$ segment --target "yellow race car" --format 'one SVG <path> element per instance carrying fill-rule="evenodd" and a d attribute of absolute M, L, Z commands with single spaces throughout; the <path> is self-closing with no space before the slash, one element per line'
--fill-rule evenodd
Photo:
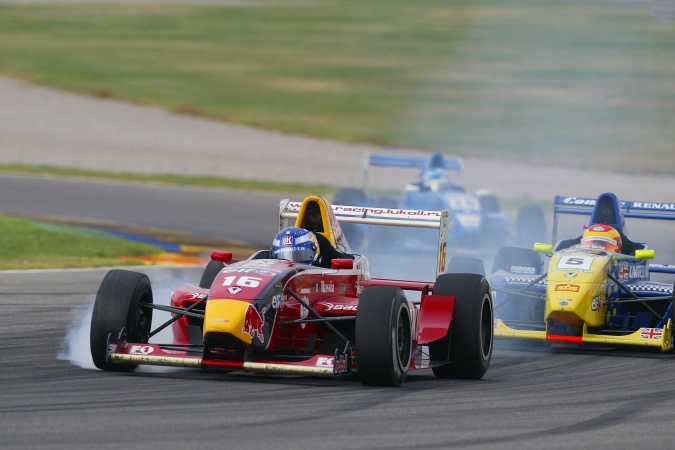
<path fill-rule="evenodd" d="M 555 245 L 535 244 L 533 249 L 510 247 L 502 247 L 495 257 L 490 282 L 493 292 L 495 315 L 494 332 L 495 338 L 545 341 L 554 344 L 602 344 L 653 347 L 665 351 L 673 349 L 672 332 L 674 307 L 673 300 L 673 284 L 650 281 L 650 272 L 675 273 L 675 266 L 649 264 L 649 260 L 654 258 L 654 252 L 645 244 L 631 241 L 625 234 L 625 217 L 671 220 L 675 219 L 675 204 L 619 201 L 613 193 L 603 193 L 597 199 L 556 196 L 554 208 L 554 241 L 559 214 L 586 214 L 592 216 L 583 234 L 576 238 L 558 241 Z M 546 271 L 540 254 L 547 254 L 550 258 Z"/>

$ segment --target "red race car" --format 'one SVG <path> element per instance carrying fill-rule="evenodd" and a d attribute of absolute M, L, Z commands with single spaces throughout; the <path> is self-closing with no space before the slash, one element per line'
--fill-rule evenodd
<path fill-rule="evenodd" d="M 257 372 L 317 375 L 338 378 L 357 376 L 363 385 L 399 386 L 408 372 L 430 368 L 437 377 L 481 379 L 489 367 L 493 340 L 493 305 L 488 281 L 481 275 L 444 273 L 448 212 L 332 206 L 323 197 L 309 196 L 302 203 L 283 200 L 280 205 L 279 230 L 289 223 L 303 230 L 311 230 L 311 242 L 316 242 L 317 260 L 300 262 L 274 250 L 260 250 L 245 260 L 233 262 L 230 252 L 214 251 L 198 285 L 185 284 L 172 291 L 170 306 L 154 304 L 150 280 L 144 274 L 126 270 L 110 270 L 98 290 L 91 322 L 90 348 L 95 365 L 105 371 L 132 371 L 140 364 Z M 439 230 L 436 281 L 411 281 L 371 277 L 369 261 L 365 256 L 352 254 L 338 221 L 343 222 L 395 226 L 435 228 Z M 152 314 L 155 309 L 170 312 L 171 319 L 152 330 Z M 168 326 L 173 330 L 173 342 L 155 343 L 153 337 Z M 280 236 L 280 244 L 293 246 L 292 237 Z"/>

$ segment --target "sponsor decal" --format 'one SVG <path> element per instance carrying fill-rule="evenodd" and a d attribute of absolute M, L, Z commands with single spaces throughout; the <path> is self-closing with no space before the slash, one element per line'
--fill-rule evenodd
<path fill-rule="evenodd" d="M 596 203 L 596 199 L 587 199 L 572 197 L 567 197 L 563 199 L 562 203 L 566 204 L 579 205 L 594 206 Z"/>
<path fill-rule="evenodd" d="M 358 306 L 359 305 L 344 305 L 340 304 L 324 303 L 325 306 L 327 310 L 331 311 L 332 310 L 339 311 L 337 310 L 352 311 L 356 311 Z"/>
<path fill-rule="evenodd" d="M 338 285 L 338 293 L 341 294 L 345 294 L 349 285 L 341 283 L 341 284 Z"/>
<path fill-rule="evenodd" d="M 662 337 L 662 328 L 641 328 L 640 337 L 642 339 L 661 339 Z"/>
<path fill-rule="evenodd" d="M 556 284 L 555 289 L 555 291 L 579 292 L 580 288 L 580 286 L 579 285 L 567 284 Z"/>
<path fill-rule="evenodd" d="M 229 286 L 228 291 L 231 295 L 236 295 L 243 291 L 242 290 L 242 289 L 238 287 L 230 287 Z"/>
<path fill-rule="evenodd" d="M 337 376 L 346 375 L 351 373 L 351 366 L 350 355 L 347 353 L 340 353 L 333 357 L 319 357 L 314 365 L 317 367 L 332 367 L 334 370 L 334 375 Z"/>
<path fill-rule="evenodd" d="M 645 277 L 645 267 L 641 265 L 633 265 L 629 267 L 629 278 L 634 279 L 640 279 Z"/>
<path fill-rule="evenodd" d="M 242 331 L 242 333 L 248 334 L 252 339 L 257 335 L 258 340 L 262 343 L 264 342 L 263 328 L 264 322 L 261 316 L 255 307 L 251 304 L 249 304 L 246 309 Z"/>
<path fill-rule="evenodd" d="M 346 353 L 341 353 L 334 358 L 333 366 L 334 372 L 334 376 L 343 376 L 349 374 L 351 371 L 351 365 L 349 359 L 349 355 L 345 354 Z"/>
<path fill-rule="evenodd" d="M 154 349 L 152 346 L 138 345 L 133 345 L 130 350 L 129 353 L 131 355 L 141 355 L 145 356 L 148 355 L 154 351 Z"/>
<path fill-rule="evenodd" d="M 624 282 L 628 280 L 629 274 L 628 263 L 622 261 L 619 265 L 618 277 L 621 282 Z"/>
<path fill-rule="evenodd" d="M 395 209 L 377 208 L 355 207 L 344 207 L 336 204 L 333 209 L 338 213 L 342 212 L 351 213 L 364 213 L 370 215 L 395 215 L 413 217 L 441 217 L 442 213 L 439 211 L 411 210 Z"/>
<path fill-rule="evenodd" d="M 323 293 L 334 293 L 335 291 L 335 289 L 334 284 L 330 283 L 326 283 L 323 281 L 321 281 L 321 287 L 320 291 Z"/>
<path fill-rule="evenodd" d="M 333 362 L 334 358 L 332 357 L 319 357 L 316 362 L 315 365 L 317 367 L 333 367 Z"/>
<path fill-rule="evenodd" d="M 534 267 L 524 266 L 511 266 L 509 272 L 513 273 L 522 274 L 529 274 L 531 275 L 536 273 L 536 269 Z"/>
<path fill-rule="evenodd" d="M 301 305 L 300 308 L 300 318 L 305 320 L 308 316 L 309 312 L 307 308 L 303 305 Z M 306 327 L 306 323 L 301 323 L 301 328 L 305 328 Z M 303 296 L 303 300 L 308 303 L 309 299 Z"/>
<path fill-rule="evenodd" d="M 272 308 L 276 310 L 282 310 L 284 305 L 283 298 L 281 294 L 275 294 L 272 298 Z"/>
<path fill-rule="evenodd" d="M 282 245 L 285 246 L 292 246 L 293 244 L 293 237 L 289 235 L 286 235 L 282 236 Z"/>
<path fill-rule="evenodd" d="M 302 294 L 307 294 L 311 293 L 311 289 L 309 288 L 302 288 L 298 291 Z"/>
<path fill-rule="evenodd" d="M 620 262 L 618 272 L 618 277 L 621 282 L 625 282 L 631 279 L 645 279 L 645 265 L 633 265 L 626 262 Z"/>
<path fill-rule="evenodd" d="M 675 211 L 675 204 L 671 203 L 663 203 L 641 202 L 633 202 L 632 205 L 633 208 L 651 209 L 658 210 Z"/>
<path fill-rule="evenodd" d="M 568 306 L 569 304 L 570 303 L 566 300 L 568 299 L 558 299 L 559 305 L 562 306 Z"/>
<path fill-rule="evenodd" d="M 601 299 L 598 295 L 591 300 L 591 307 L 592 311 L 597 311 L 600 309 L 601 303 Z"/>
<path fill-rule="evenodd" d="M 565 275 L 567 278 L 573 278 L 577 276 L 577 274 L 573 272 L 569 272 L 565 273 Z"/>
<path fill-rule="evenodd" d="M 273 276 L 280 272 L 276 270 L 263 269 L 255 267 L 235 267 L 233 268 L 226 268 L 221 270 L 221 273 L 254 273 L 265 276 Z"/>

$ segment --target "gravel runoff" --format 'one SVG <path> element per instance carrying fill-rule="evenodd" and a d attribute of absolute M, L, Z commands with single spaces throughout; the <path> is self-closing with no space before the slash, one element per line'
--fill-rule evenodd
<path fill-rule="evenodd" d="M 336 186 L 360 186 L 363 182 L 363 164 L 365 156 L 371 152 L 386 154 L 425 154 L 411 149 L 395 149 L 359 144 L 348 144 L 287 134 L 178 114 L 158 108 L 70 93 L 35 85 L 11 78 L 0 77 L 0 163 L 41 164 L 77 168 L 146 173 L 170 173 L 221 176 L 244 179 L 255 179 L 284 182 L 321 183 Z M 675 177 L 636 175 L 521 164 L 474 158 L 463 158 L 462 182 L 472 189 L 487 189 L 503 198 L 552 199 L 555 194 L 595 197 L 601 192 L 612 191 L 624 199 L 675 203 Z M 401 189 L 403 183 L 415 180 L 418 170 L 375 169 L 370 172 L 371 185 Z"/>

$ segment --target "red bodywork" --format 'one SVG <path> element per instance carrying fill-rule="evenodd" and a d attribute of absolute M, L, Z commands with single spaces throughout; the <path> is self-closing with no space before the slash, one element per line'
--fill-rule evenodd
<path fill-rule="evenodd" d="M 352 264 L 335 264 L 346 269 L 323 269 L 282 260 L 250 259 L 226 265 L 216 277 L 210 289 L 203 289 L 195 285 L 185 284 L 174 290 L 171 297 L 171 307 L 188 308 L 199 302 L 194 312 L 207 311 L 209 302 L 231 301 L 246 302 L 241 333 L 250 336 L 251 343 L 247 344 L 236 338 L 218 333 L 209 333 L 203 318 L 181 314 L 172 325 L 173 345 L 145 344 L 142 356 L 132 343 L 111 341 L 111 356 L 123 359 L 135 351 L 133 360 L 137 363 L 210 368 L 264 370 L 276 372 L 297 372 L 329 375 L 333 373 L 334 356 L 346 346 L 329 327 L 291 294 L 296 293 L 321 318 L 328 319 L 335 328 L 353 343 L 354 320 L 358 310 L 360 292 L 368 286 L 397 286 L 405 290 L 420 291 L 422 295 L 419 304 L 408 301 L 411 313 L 411 326 L 413 341 L 413 356 L 421 350 L 421 346 L 445 337 L 449 332 L 454 306 L 454 297 L 431 295 L 435 283 L 369 278 L 368 264 L 364 257 L 358 255 Z M 411 358 L 409 370 L 429 368 L 428 359 Z M 200 346 L 203 342 L 195 342 L 195 336 L 204 336 L 204 353 L 196 354 L 188 345 Z M 225 316 L 211 320 L 230 321 Z M 355 355 L 353 368 L 359 368 Z M 344 355 L 338 362 L 344 364 Z"/>

